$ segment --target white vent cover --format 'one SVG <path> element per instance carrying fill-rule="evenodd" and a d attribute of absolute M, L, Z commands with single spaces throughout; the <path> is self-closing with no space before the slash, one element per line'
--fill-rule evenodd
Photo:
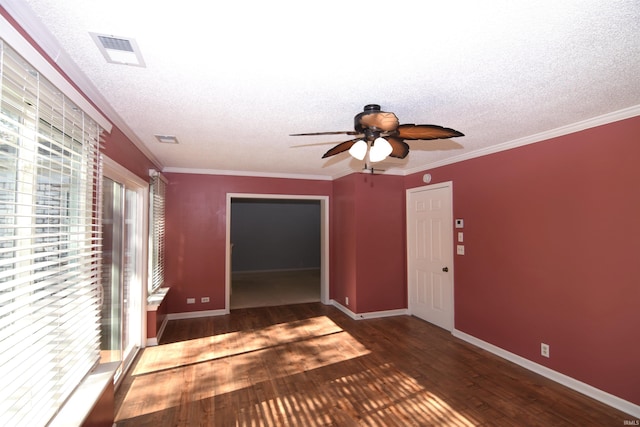
<path fill-rule="evenodd" d="M 94 33 L 90 33 L 91 36 L 106 60 L 111 63 L 137 66 L 144 67 L 145 64 L 139 49 L 135 40 L 131 38 L 121 37 L 110 35 Z"/>
<path fill-rule="evenodd" d="M 177 140 L 176 136 L 170 135 L 166 135 L 156 134 L 153 136 L 155 136 L 158 141 L 158 142 L 168 144 L 178 144 L 178 140 Z"/>

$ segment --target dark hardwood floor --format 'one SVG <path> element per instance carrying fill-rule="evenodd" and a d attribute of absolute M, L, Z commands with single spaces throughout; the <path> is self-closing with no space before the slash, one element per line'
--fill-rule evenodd
<path fill-rule="evenodd" d="M 143 349 L 116 394 L 116 418 L 117 426 L 380 426 L 620 426 L 633 417 L 600 403 L 455 338 L 448 332 L 413 317 L 404 316 L 354 321 L 332 306 L 311 303 L 293 305 L 234 310 L 227 316 L 172 321 L 168 323 L 160 346 Z"/>

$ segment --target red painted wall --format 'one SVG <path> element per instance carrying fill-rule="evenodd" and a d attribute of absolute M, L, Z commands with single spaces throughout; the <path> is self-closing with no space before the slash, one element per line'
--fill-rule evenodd
<path fill-rule="evenodd" d="M 159 338 L 158 334 L 167 316 L 167 303 L 163 300 L 156 310 L 146 312 L 147 322 L 147 333 L 146 335 L 147 339 L 155 338 Z"/>
<path fill-rule="evenodd" d="M 454 218 L 464 218 L 465 256 L 455 256 L 455 327 L 459 330 L 636 404 L 640 404 L 640 168 L 640 117 L 630 119 L 515 149 L 431 170 L 434 182 L 453 181 Z M 407 188 L 422 186 L 422 172 L 406 177 Z M 540 357 L 540 342 L 550 344 L 550 359 Z"/>
<path fill-rule="evenodd" d="M 161 170 L 156 165 L 143 154 L 141 150 L 136 147 L 118 128 L 114 126 L 110 134 L 105 133 L 102 153 L 114 161 L 127 169 L 141 178 L 147 181 L 149 180 L 149 169 Z"/>
<path fill-rule="evenodd" d="M 357 281 L 357 260 L 356 256 L 357 240 L 356 226 L 358 219 L 355 200 L 356 188 L 355 175 L 350 175 L 333 181 L 333 198 L 331 202 L 333 206 L 333 214 L 331 228 L 331 260 L 330 264 L 331 272 L 331 298 L 356 313 L 357 307 L 356 287 Z M 345 303 L 347 297 L 350 304 Z"/>
<path fill-rule="evenodd" d="M 332 185 L 330 181 L 210 175 L 167 173 L 169 182 L 166 198 L 166 284 L 172 288 L 167 297 L 169 313 L 223 309 L 225 304 L 226 235 L 226 193 L 305 195 L 331 196 Z M 197 304 L 186 305 L 186 298 L 196 298 Z M 210 303 L 199 303 L 202 296 L 210 296 Z"/>
<path fill-rule="evenodd" d="M 355 313 L 364 313 L 406 308 L 407 304 L 406 289 L 406 273 L 405 202 L 404 177 L 387 175 L 374 175 L 357 173 L 338 179 L 334 183 L 335 212 L 333 226 L 336 232 L 332 239 L 333 257 L 332 268 L 335 272 L 331 283 L 336 301 L 346 306 L 345 297 L 349 297 L 349 309 Z"/>

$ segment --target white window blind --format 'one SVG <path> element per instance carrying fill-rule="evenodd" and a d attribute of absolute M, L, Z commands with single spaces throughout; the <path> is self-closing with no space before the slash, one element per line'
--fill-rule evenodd
<path fill-rule="evenodd" d="M 151 177 L 150 188 L 150 216 L 151 232 L 149 238 L 150 245 L 149 256 L 150 254 L 149 267 L 150 271 L 149 278 L 149 294 L 164 285 L 165 222 L 165 205 L 166 183 L 161 174 L 156 173 Z"/>
<path fill-rule="evenodd" d="M 99 149 L 100 127 L 0 39 L 0 382 L 0 424 L 33 426 L 46 425 L 99 359 L 100 218 L 99 213 Z"/>

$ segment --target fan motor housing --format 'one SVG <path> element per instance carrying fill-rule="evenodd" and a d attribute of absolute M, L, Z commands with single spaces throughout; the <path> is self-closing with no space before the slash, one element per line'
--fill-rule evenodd
<path fill-rule="evenodd" d="M 358 114 L 354 117 L 354 127 L 355 131 L 360 133 L 364 133 L 365 128 L 361 125 L 361 118 L 366 115 L 381 112 L 381 106 L 377 104 L 366 104 L 362 112 Z"/>

